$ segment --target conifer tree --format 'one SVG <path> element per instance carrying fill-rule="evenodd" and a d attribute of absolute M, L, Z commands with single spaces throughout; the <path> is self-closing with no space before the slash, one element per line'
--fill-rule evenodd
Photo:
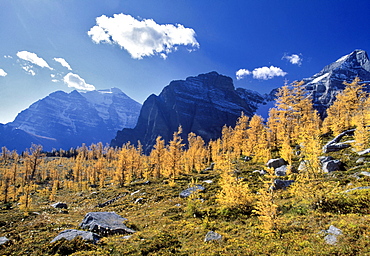
<path fill-rule="evenodd" d="M 323 125 L 324 131 L 332 131 L 335 136 L 342 132 L 355 126 L 355 117 L 359 109 L 365 102 L 367 97 L 367 93 L 362 89 L 365 85 L 363 82 L 362 84 L 360 80 L 357 76 L 351 83 L 343 82 L 346 86 L 342 92 L 337 95 L 336 99 L 333 104 L 327 110 L 327 116 L 324 121 Z"/>
<path fill-rule="evenodd" d="M 153 149 L 150 154 L 150 161 L 152 165 L 153 170 L 153 174 L 154 178 L 158 179 L 159 178 L 163 175 L 164 163 L 164 159 L 166 152 L 165 144 L 164 141 L 161 136 L 158 136 L 156 139 L 156 143 L 153 148 Z"/>
<path fill-rule="evenodd" d="M 217 196 L 217 200 L 221 207 L 227 209 L 235 209 L 243 211 L 250 211 L 252 207 L 254 201 L 254 197 L 247 183 L 242 181 L 242 179 L 238 178 L 234 172 L 235 170 L 235 164 L 232 164 L 229 157 L 226 156 L 224 160 L 220 163 L 218 163 L 218 167 L 221 171 L 221 179 L 220 183 L 221 189 Z M 226 153 L 227 155 L 231 153 Z"/>
<path fill-rule="evenodd" d="M 278 219 L 278 206 L 275 202 L 276 196 L 275 191 L 271 188 L 271 184 L 273 184 L 273 175 L 274 171 L 271 169 L 267 169 L 268 176 L 266 181 L 264 181 L 263 185 L 258 194 L 254 212 L 258 215 L 258 219 L 260 220 L 262 230 L 267 234 L 271 234 L 275 233 L 277 229 Z"/>
<path fill-rule="evenodd" d="M 182 128 L 183 127 L 179 126 L 178 131 L 173 133 L 173 139 L 169 142 L 168 151 L 168 162 L 170 170 L 170 177 L 173 179 L 179 175 L 181 169 L 182 153 L 184 144 L 182 143 L 182 139 L 180 135 L 182 132 Z"/>

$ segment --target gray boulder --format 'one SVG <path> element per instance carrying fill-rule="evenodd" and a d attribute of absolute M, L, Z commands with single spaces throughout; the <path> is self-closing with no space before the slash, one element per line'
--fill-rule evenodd
<path fill-rule="evenodd" d="M 287 164 L 287 162 L 282 158 L 278 158 L 276 159 L 270 159 L 266 164 L 269 168 L 273 168 L 275 169 Z"/>
<path fill-rule="evenodd" d="M 287 175 L 287 171 L 288 169 L 287 165 L 282 165 L 284 166 L 281 166 L 275 169 L 275 175 L 278 176 L 285 176 Z"/>
<path fill-rule="evenodd" d="M 134 233 L 135 231 L 127 227 L 122 223 L 128 219 L 122 217 L 114 212 L 91 212 L 86 214 L 83 220 L 79 225 L 82 229 L 88 229 L 92 232 L 95 232 L 101 235 L 126 234 L 129 233 Z"/>
<path fill-rule="evenodd" d="M 370 153 L 370 148 L 368 149 L 366 149 L 362 151 L 356 153 L 359 155 L 364 155 Z"/>
<path fill-rule="evenodd" d="M 66 203 L 58 202 L 51 205 L 51 206 L 58 209 L 67 209 L 68 207 Z"/>
<path fill-rule="evenodd" d="M 0 237 L 0 245 L 3 245 L 8 243 L 9 242 L 11 241 L 7 238 L 5 237 Z"/>
<path fill-rule="evenodd" d="M 101 238 L 99 235 L 92 232 L 78 230 L 72 229 L 68 229 L 59 233 L 50 243 L 52 243 L 64 238 L 65 239 L 70 241 L 71 240 L 77 237 L 81 237 L 84 240 L 89 241 L 93 243 L 96 243 Z"/>
<path fill-rule="evenodd" d="M 342 162 L 339 160 L 331 160 L 324 162 L 322 165 L 322 169 L 324 173 L 329 173 L 335 171 L 343 170 L 344 166 Z"/>
<path fill-rule="evenodd" d="M 337 243 L 337 237 L 340 235 L 342 235 L 342 231 L 334 226 L 332 224 L 327 231 L 323 231 L 329 235 L 326 235 L 324 239 L 327 244 L 334 245 Z"/>
<path fill-rule="evenodd" d="M 360 175 L 366 176 L 370 177 L 370 172 L 365 171 L 361 171 L 363 172 L 360 172 Z"/>
<path fill-rule="evenodd" d="M 324 144 L 323 151 L 324 153 L 340 151 L 341 150 L 350 147 L 350 143 L 352 143 L 355 141 L 340 142 L 341 139 L 345 136 L 351 136 L 354 134 L 355 130 L 356 129 L 352 129 L 343 132 L 335 137 L 334 139 L 330 141 L 325 145 Z"/>
<path fill-rule="evenodd" d="M 271 189 L 276 190 L 282 189 L 286 189 L 288 187 L 293 183 L 294 183 L 294 180 L 285 180 L 275 179 L 272 186 L 271 185 Z"/>
<path fill-rule="evenodd" d="M 200 185 L 196 185 L 180 192 L 180 197 L 184 198 L 188 197 L 193 193 L 198 191 L 202 191 L 206 188 Z"/>
<path fill-rule="evenodd" d="M 205 242 L 219 240 L 223 239 L 221 238 L 223 237 L 219 234 L 213 231 L 209 231 L 206 235 L 204 241 Z"/>

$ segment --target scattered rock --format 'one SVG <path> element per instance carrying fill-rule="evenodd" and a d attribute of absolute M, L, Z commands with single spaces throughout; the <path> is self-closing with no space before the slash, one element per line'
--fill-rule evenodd
<path fill-rule="evenodd" d="M 334 160 L 334 158 L 330 156 L 323 156 L 319 157 L 320 162 L 323 164 L 325 162 L 327 162 L 331 160 Z"/>
<path fill-rule="evenodd" d="M 325 230 L 323 231 L 329 235 L 326 235 L 324 239 L 327 244 L 334 245 L 337 243 L 337 236 L 342 235 L 342 231 L 334 226 L 332 225 L 331 225 L 328 230 Z"/>
<path fill-rule="evenodd" d="M 141 203 L 144 198 L 139 198 L 137 199 L 136 199 L 134 203 L 137 204 L 137 203 Z"/>
<path fill-rule="evenodd" d="M 109 200 L 103 203 L 99 203 L 97 206 L 97 207 L 101 208 L 111 204 L 124 196 L 125 195 L 121 195 L 117 197 Z"/>
<path fill-rule="evenodd" d="M 51 205 L 51 206 L 55 208 L 62 209 L 68 209 L 68 207 L 66 203 L 58 202 Z"/>
<path fill-rule="evenodd" d="M 140 190 L 138 190 L 136 191 L 131 193 L 130 195 L 132 196 L 140 192 Z"/>
<path fill-rule="evenodd" d="M 370 153 L 370 148 L 368 149 L 366 149 L 362 151 L 356 153 L 359 155 L 364 155 Z"/>
<path fill-rule="evenodd" d="M 211 163 L 211 165 L 200 172 L 203 173 L 207 173 L 208 171 L 212 171 L 214 168 L 215 163 Z"/>
<path fill-rule="evenodd" d="M 204 187 L 200 185 L 196 185 L 180 192 L 180 197 L 184 198 L 187 197 L 188 197 L 193 193 L 197 191 L 201 191 L 205 190 L 205 187 Z"/>
<path fill-rule="evenodd" d="M 345 170 L 344 167 L 343 163 L 339 160 L 331 160 L 324 162 L 322 165 L 322 169 L 324 173 L 329 173 L 334 171 Z"/>
<path fill-rule="evenodd" d="M 354 134 L 355 130 L 356 129 L 352 129 L 343 132 L 330 141 L 325 145 L 324 144 L 323 151 L 324 153 L 340 151 L 341 150 L 347 148 L 351 146 L 349 143 L 351 143 L 354 141 L 349 141 L 341 143 L 340 142 L 340 141 L 343 137 L 347 135 L 351 136 Z"/>
<path fill-rule="evenodd" d="M 287 175 L 287 171 L 288 169 L 287 165 L 282 165 L 284 166 L 281 166 L 275 169 L 275 175 L 278 176 L 285 176 Z"/>
<path fill-rule="evenodd" d="M 122 223 L 128 219 L 122 217 L 114 212 L 91 212 L 86 214 L 83 220 L 79 225 L 82 229 L 88 229 L 92 232 L 95 232 L 101 235 L 108 235 L 119 234 L 134 233 L 135 231 L 126 227 L 126 226 Z"/>
<path fill-rule="evenodd" d="M 219 234 L 213 231 L 209 231 L 206 235 L 204 241 L 205 242 L 219 240 L 223 239 L 221 238 L 223 237 Z"/>
<path fill-rule="evenodd" d="M 285 180 L 275 179 L 273 185 L 272 184 L 271 189 L 275 190 L 284 189 L 285 189 L 291 185 L 294 181 L 295 180 Z"/>
<path fill-rule="evenodd" d="M 298 171 L 305 171 L 307 167 L 308 160 L 304 160 L 302 161 L 301 161 L 298 167 Z"/>
<path fill-rule="evenodd" d="M 133 236 L 131 235 L 125 235 L 127 236 L 123 236 L 122 239 L 128 240 L 129 239 Z"/>
<path fill-rule="evenodd" d="M 366 161 L 364 157 L 361 157 L 357 159 L 355 163 L 357 164 L 361 164 L 366 163 Z"/>
<path fill-rule="evenodd" d="M 364 187 L 360 187 L 349 189 L 344 191 L 344 193 L 347 193 L 355 190 L 359 190 L 370 189 L 370 186 L 362 186 Z"/>
<path fill-rule="evenodd" d="M 287 164 L 287 162 L 282 158 L 278 158 L 276 159 L 270 159 L 266 164 L 269 168 L 273 168 L 275 169 Z"/>
<path fill-rule="evenodd" d="M 370 172 L 365 171 L 361 171 L 363 172 L 360 172 L 360 175 L 366 176 L 370 177 Z"/>
<path fill-rule="evenodd" d="M 267 171 L 265 170 L 254 170 L 253 173 L 257 173 L 261 175 L 263 175 L 267 174 Z"/>
<path fill-rule="evenodd" d="M 8 238 L 4 237 L 0 237 L 0 245 L 4 245 L 11 242 L 10 241 Z"/>
<path fill-rule="evenodd" d="M 72 229 L 67 229 L 69 230 L 65 230 L 59 233 L 50 243 L 52 243 L 64 238 L 64 239 L 71 240 L 77 237 L 81 237 L 83 240 L 90 241 L 90 242 L 97 243 L 100 238 L 101 238 L 99 235 L 92 232 L 78 230 Z"/>
<path fill-rule="evenodd" d="M 252 157 L 250 156 L 246 156 L 243 158 L 241 159 L 244 160 L 246 162 L 253 160 L 252 159 Z"/>
<path fill-rule="evenodd" d="M 213 180 L 204 180 L 203 182 L 207 183 L 208 184 L 214 183 L 213 182 Z"/>

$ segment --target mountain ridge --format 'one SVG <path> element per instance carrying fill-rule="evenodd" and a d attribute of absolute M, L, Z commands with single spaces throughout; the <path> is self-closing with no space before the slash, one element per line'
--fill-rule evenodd
<path fill-rule="evenodd" d="M 57 149 L 62 148 L 66 150 L 72 147 L 76 148 L 83 143 L 89 144 L 101 142 L 108 143 L 115 135 L 116 131 L 125 127 L 131 127 L 135 126 L 141 106 L 141 104 L 131 99 L 118 88 L 113 88 L 107 90 L 84 92 L 79 92 L 75 90 L 69 93 L 62 91 L 56 91 L 30 105 L 30 107 L 20 112 L 13 121 L 4 125 L 2 129 L 3 134 L 0 138 L 0 143 L 10 149 L 25 150 L 25 143 L 29 148 L 32 143 L 42 144 L 45 150 Z M 17 140 L 17 136 L 23 137 L 22 141 Z"/>

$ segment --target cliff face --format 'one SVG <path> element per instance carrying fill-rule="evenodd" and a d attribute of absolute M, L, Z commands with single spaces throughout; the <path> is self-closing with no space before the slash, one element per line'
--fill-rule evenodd
<path fill-rule="evenodd" d="M 355 77 L 359 77 L 363 81 L 367 82 L 370 81 L 370 62 L 367 53 L 362 50 L 356 50 L 351 53 L 340 58 L 336 61 L 325 67 L 318 73 L 309 78 L 304 79 L 306 89 L 312 97 L 314 105 L 321 115 L 325 116 L 325 111 L 334 101 L 338 93 L 343 90 L 345 86 L 343 82 L 352 82 Z"/>
<path fill-rule="evenodd" d="M 181 124 L 183 131 L 183 137 L 186 143 L 186 135 L 191 132 L 201 136 L 205 141 L 220 138 L 223 125 L 234 126 L 237 119 L 243 111 L 247 116 L 252 116 L 255 110 L 256 103 L 250 104 L 240 96 L 235 89 L 231 78 L 219 74 L 215 72 L 205 74 L 202 74 L 195 77 L 190 77 L 185 80 L 173 81 L 167 86 L 163 90 L 158 96 L 152 95 L 145 101 L 141 110 L 137 125 L 134 129 L 124 129 L 118 132 L 116 138 L 111 142 L 111 146 L 121 146 L 125 143 L 129 142 L 136 144 L 138 140 L 142 143 L 146 152 L 149 152 L 154 144 L 157 136 L 161 136 L 167 142 L 172 139 L 173 134 Z"/>

